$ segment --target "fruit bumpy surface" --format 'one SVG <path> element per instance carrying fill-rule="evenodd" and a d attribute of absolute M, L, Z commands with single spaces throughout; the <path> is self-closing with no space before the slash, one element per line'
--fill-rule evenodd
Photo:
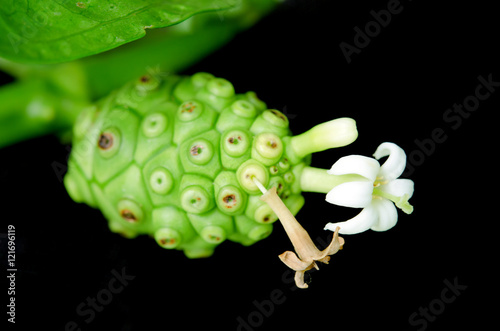
<path fill-rule="evenodd" d="M 290 154 L 287 144 L 291 136 L 286 116 L 276 110 L 267 109 L 266 104 L 257 98 L 254 92 L 236 94 L 232 83 L 207 73 L 198 73 L 190 77 L 145 75 L 82 112 L 74 127 L 73 147 L 64 183 L 72 199 L 100 209 L 107 219 L 111 230 L 130 238 L 144 234 L 150 234 L 162 248 L 183 250 L 189 258 L 208 257 L 226 239 L 246 245 L 250 245 L 270 235 L 277 217 L 267 204 L 260 200 L 261 193 L 252 179 L 257 178 L 267 188 L 276 187 L 278 193 L 292 213 L 296 214 L 304 204 L 299 182 L 300 172 L 310 161 Z"/>

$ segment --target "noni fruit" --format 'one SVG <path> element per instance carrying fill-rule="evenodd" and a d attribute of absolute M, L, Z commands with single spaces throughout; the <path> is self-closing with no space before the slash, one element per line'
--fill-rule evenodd
<path fill-rule="evenodd" d="M 302 171 L 310 162 L 309 145 L 326 143 L 314 141 L 314 128 L 293 141 L 287 117 L 277 110 L 271 109 L 252 92 L 236 94 L 231 82 L 207 73 L 198 73 L 192 76 L 145 75 L 118 90 L 81 113 L 73 129 L 73 146 L 64 183 L 72 199 L 100 209 L 108 221 L 111 230 L 130 238 L 145 234 L 151 235 L 162 248 L 183 250 L 188 258 L 209 257 L 217 246 L 227 239 L 245 245 L 250 245 L 270 235 L 277 217 L 269 206 L 260 199 L 261 193 L 255 183 L 254 178 L 268 188 L 276 187 L 278 194 L 295 216 L 304 203 L 300 181 Z M 314 148 L 318 150 L 329 148 L 331 144 Z"/>

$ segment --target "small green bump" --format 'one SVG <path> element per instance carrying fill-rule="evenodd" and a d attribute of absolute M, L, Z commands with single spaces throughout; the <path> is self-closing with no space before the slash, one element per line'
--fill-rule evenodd
<path fill-rule="evenodd" d="M 216 196 L 217 202 L 217 207 L 224 213 L 232 215 L 241 212 L 245 206 L 245 196 L 241 190 L 235 186 L 231 185 L 226 185 L 219 190 Z"/>
<path fill-rule="evenodd" d="M 257 115 L 257 111 L 254 105 L 248 101 L 242 100 L 237 100 L 231 105 L 231 109 L 233 113 L 241 117 L 248 118 L 252 118 L 256 116 Z"/>
<path fill-rule="evenodd" d="M 160 81 L 157 76 L 152 75 L 148 74 L 140 77 L 136 82 L 135 87 L 138 93 L 146 93 L 155 89 L 160 85 Z"/>
<path fill-rule="evenodd" d="M 154 234 L 154 230 L 168 229 L 170 233 L 164 233 L 159 239 L 176 239 L 177 244 L 182 244 L 182 246 L 193 239 L 199 237 L 192 227 L 186 214 L 183 210 L 172 205 L 162 207 L 152 210 L 152 222 L 151 229 Z M 170 241 L 170 246 L 174 243 Z M 167 243 L 169 240 L 165 240 Z"/>
<path fill-rule="evenodd" d="M 233 96 L 234 96 L 235 92 L 233 85 L 228 81 L 226 79 L 220 78 L 214 78 L 208 82 L 206 86 L 208 91 L 218 97 L 229 98 Z"/>
<path fill-rule="evenodd" d="M 214 130 L 202 132 L 196 136 L 185 140 L 180 144 L 178 157 L 180 160 L 185 173 L 198 174 L 212 179 L 216 177 L 221 170 L 222 167 L 220 157 L 220 134 Z M 218 144 L 216 149 L 211 142 L 215 142 Z"/>
<path fill-rule="evenodd" d="M 258 111 L 262 111 L 266 109 L 267 107 L 266 103 L 259 99 L 256 93 L 252 91 L 248 91 L 245 95 L 248 101 L 254 105 Z"/>
<path fill-rule="evenodd" d="M 140 118 L 133 112 L 120 106 L 113 105 L 104 110 L 99 115 L 101 116 L 96 120 L 95 129 L 96 135 L 91 135 L 96 145 L 93 150 L 95 153 L 93 157 L 91 156 L 94 178 L 99 183 L 103 183 L 116 176 L 126 168 L 128 167 L 133 159 L 135 146 L 137 141 L 137 136 L 140 135 Z"/>
<path fill-rule="evenodd" d="M 210 225 L 205 227 L 201 230 L 200 236 L 207 242 L 213 244 L 219 244 L 223 242 L 226 238 L 226 232 L 222 227 L 214 225 Z"/>
<path fill-rule="evenodd" d="M 117 128 L 113 127 L 109 127 L 101 132 L 98 138 L 97 144 L 97 148 L 101 156 L 105 158 L 109 158 L 115 155 L 118 151 L 120 147 L 121 141 L 121 133 Z"/>
<path fill-rule="evenodd" d="M 228 215 L 235 215 L 243 213 L 246 205 L 247 195 L 239 186 L 235 173 L 231 171 L 221 171 L 215 179 L 213 183 L 216 194 L 216 203 L 219 210 Z"/>
<path fill-rule="evenodd" d="M 76 202 L 80 203 L 85 201 L 83 194 L 82 195 L 81 185 L 74 174 L 74 170 L 70 169 L 66 174 L 64 177 L 64 185 L 70 197 Z"/>
<path fill-rule="evenodd" d="M 279 195 L 284 191 L 285 187 L 285 183 L 282 177 L 280 176 L 271 176 L 268 186 L 269 189 L 273 187 L 275 187 L 278 195 Z"/>
<path fill-rule="evenodd" d="M 290 167 L 290 162 L 287 158 L 283 158 L 279 161 L 278 166 L 279 170 L 283 171 L 283 172 L 287 171 Z"/>
<path fill-rule="evenodd" d="M 111 232 L 119 234 L 124 237 L 128 239 L 132 239 L 138 236 L 138 232 L 123 226 L 124 225 L 119 222 L 115 221 L 109 221 L 108 224 L 109 228 Z"/>
<path fill-rule="evenodd" d="M 264 111 L 262 115 L 265 120 L 271 124 L 277 127 L 283 128 L 287 128 L 289 124 L 288 118 L 282 113 L 279 111 L 275 109 L 269 109 L 265 111 Z"/>
<path fill-rule="evenodd" d="M 97 105 L 93 105 L 88 107 L 81 111 L 73 127 L 74 141 L 79 140 L 83 138 L 88 134 L 91 127 L 95 119 L 97 110 Z"/>
<path fill-rule="evenodd" d="M 239 99 L 235 101 L 228 106 L 223 108 L 217 121 L 216 125 L 216 129 L 220 132 L 224 132 L 233 129 L 249 129 L 252 125 L 257 114 L 255 107 L 247 101 Z"/>
<path fill-rule="evenodd" d="M 203 236 L 203 232 L 208 226 L 214 226 L 214 229 L 220 228 L 224 230 L 225 236 L 220 235 L 220 241 L 221 241 L 228 236 L 234 233 L 235 228 L 234 220 L 232 216 L 222 213 L 218 208 L 214 208 L 214 209 L 202 214 L 187 213 L 187 216 L 196 232 L 201 236 Z M 202 243 L 207 243 L 204 239 Z M 210 234 L 209 230 L 205 230 L 206 231 Z M 219 235 L 219 234 L 214 233 L 211 234 Z M 219 233 L 221 232 L 217 230 Z"/>
<path fill-rule="evenodd" d="M 151 188 L 153 192 L 164 195 L 169 193 L 173 187 L 174 181 L 172 174 L 164 167 L 159 167 L 153 171 L 150 177 L 149 183 Z"/>
<path fill-rule="evenodd" d="M 265 132 L 271 132 L 281 137 L 287 136 L 290 132 L 288 126 L 288 120 L 286 116 L 277 110 L 269 109 L 262 112 L 254 121 L 250 129 L 250 131 L 256 135 Z"/>
<path fill-rule="evenodd" d="M 255 211 L 253 216 L 254 216 L 255 221 L 262 224 L 271 224 L 275 222 L 278 218 L 274 212 L 269 205 L 265 204 L 260 205 Z"/>
<path fill-rule="evenodd" d="M 280 196 L 281 199 L 283 200 L 287 200 L 292 194 L 291 190 L 289 189 L 285 189 Z"/>
<path fill-rule="evenodd" d="M 208 82 L 214 78 L 214 77 L 212 74 L 204 72 L 200 72 L 195 74 L 191 76 L 191 82 L 195 88 L 199 89 L 200 88 L 204 87 Z"/>
<path fill-rule="evenodd" d="M 285 200 L 284 198 L 284 202 L 286 206 L 290 211 L 293 215 L 296 215 L 303 206 L 305 202 L 305 200 L 303 196 L 299 194 L 290 194 Z"/>
<path fill-rule="evenodd" d="M 190 259 L 194 259 L 207 258 L 213 255 L 214 251 L 214 249 L 210 247 L 201 247 L 193 245 L 190 245 L 193 247 L 188 248 L 184 248 L 184 253 L 186 257 Z"/>
<path fill-rule="evenodd" d="M 290 184 L 294 182 L 295 181 L 295 177 L 293 173 L 294 172 L 288 171 L 290 172 L 285 173 L 283 176 L 286 183 Z"/>
<path fill-rule="evenodd" d="M 188 158 L 191 162 L 198 165 L 202 165 L 206 164 L 213 158 L 214 154 L 214 148 L 212 144 L 208 140 L 199 138 L 189 145 Z"/>
<path fill-rule="evenodd" d="M 70 159 L 68 162 L 68 170 L 64 177 L 64 185 L 70 197 L 76 202 L 82 202 L 86 203 L 92 207 L 97 208 L 96 202 L 91 192 L 88 180 L 85 178 L 79 169 L 74 163 L 74 161 Z"/>
<path fill-rule="evenodd" d="M 256 222 L 253 218 L 246 215 L 239 215 L 234 217 L 234 219 L 236 230 L 229 238 L 230 240 L 238 242 L 246 246 L 253 244 L 257 241 L 263 239 L 271 234 L 273 228 L 273 224 L 261 224 Z"/>
<path fill-rule="evenodd" d="M 255 160 L 251 159 L 242 164 L 237 170 L 236 174 L 238 181 L 240 185 L 247 193 L 252 194 L 257 194 L 261 192 L 253 180 L 254 177 L 261 182 L 262 185 L 267 186 L 269 179 L 269 174 L 266 168 L 259 162 Z"/>
<path fill-rule="evenodd" d="M 191 100 L 193 101 L 187 101 L 181 104 L 178 109 L 177 113 L 177 117 L 180 121 L 185 122 L 193 121 L 201 115 L 203 111 L 203 106 L 201 103 Z"/>
<path fill-rule="evenodd" d="M 183 243 L 182 248 L 186 257 L 191 259 L 198 258 L 205 258 L 209 257 L 213 254 L 214 250 L 217 245 L 212 244 L 207 242 L 202 238 L 200 236 L 196 236 L 194 239 Z"/>
<path fill-rule="evenodd" d="M 233 157 L 239 157 L 245 154 L 249 150 L 250 146 L 250 138 L 248 134 L 244 131 L 240 130 L 230 130 L 223 135 L 222 140 L 222 146 L 225 152 L 229 155 Z"/>
<path fill-rule="evenodd" d="M 149 138 L 153 138 L 158 136 L 162 134 L 166 130 L 168 123 L 168 118 L 164 114 L 160 113 L 154 113 L 145 117 L 142 124 L 142 131 L 145 136 Z"/>
<path fill-rule="evenodd" d="M 266 238 L 272 233 L 273 227 L 271 224 L 263 224 L 261 225 L 255 226 L 253 229 L 248 232 L 248 237 L 253 240 L 258 241 Z"/>
<path fill-rule="evenodd" d="M 136 224 L 140 223 L 143 219 L 144 213 L 142 209 L 137 202 L 130 199 L 123 199 L 118 202 L 118 212 L 121 218 L 131 224 Z"/>
<path fill-rule="evenodd" d="M 252 158 L 253 158 L 268 166 L 275 164 L 280 159 L 283 152 L 283 144 L 280 138 L 276 134 L 267 132 L 265 133 L 260 133 L 254 140 L 252 151 Z"/>
<path fill-rule="evenodd" d="M 202 186 L 198 185 L 193 185 L 185 188 L 181 193 L 180 199 L 182 208 L 186 211 L 190 213 L 194 213 L 199 214 L 208 211 L 213 208 L 213 199 L 210 195 Z"/>
<path fill-rule="evenodd" d="M 168 249 L 172 249 L 177 247 L 181 244 L 182 240 L 182 236 L 179 233 L 179 232 L 173 229 L 166 227 L 165 228 L 161 228 L 155 231 L 154 236 L 157 243 L 163 248 Z"/>
<path fill-rule="evenodd" d="M 272 165 L 269 169 L 270 174 L 273 175 L 274 175 L 278 174 L 279 170 L 278 166 L 276 165 Z"/>

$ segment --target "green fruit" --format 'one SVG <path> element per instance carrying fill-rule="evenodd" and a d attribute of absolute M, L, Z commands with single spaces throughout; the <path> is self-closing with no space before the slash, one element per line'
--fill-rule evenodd
<path fill-rule="evenodd" d="M 291 136 L 287 118 L 279 111 L 270 109 L 252 92 L 237 95 L 231 82 L 207 73 L 199 73 L 190 77 L 168 76 L 145 76 L 115 92 L 81 114 L 74 128 L 73 147 L 65 180 L 66 187 L 72 199 L 99 208 L 107 219 L 111 230 L 130 238 L 139 235 L 151 235 L 162 248 L 182 250 L 190 258 L 210 256 L 218 245 L 226 240 L 250 245 L 269 236 L 277 217 L 267 204 L 260 200 L 261 193 L 253 181 L 254 175 L 267 189 L 275 185 L 278 193 L 295 215 L 304 204 L 297 178 L 310 159 L 289 155 L 287 144 Z"/>

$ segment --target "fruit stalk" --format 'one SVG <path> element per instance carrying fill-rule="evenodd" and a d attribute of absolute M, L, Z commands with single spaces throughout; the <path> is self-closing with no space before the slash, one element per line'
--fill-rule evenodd
<path fill-rule="evenodd" d="M 81 102 L 64 98 L 61 100 L 56 99 L 48 90 L 47 84 L 40 80 L 29 80 L 16 82 L 0 87 L 0 148 L 17 142 L 46 134 L 71 129 L 77 115 L 84 106 Z"/>

